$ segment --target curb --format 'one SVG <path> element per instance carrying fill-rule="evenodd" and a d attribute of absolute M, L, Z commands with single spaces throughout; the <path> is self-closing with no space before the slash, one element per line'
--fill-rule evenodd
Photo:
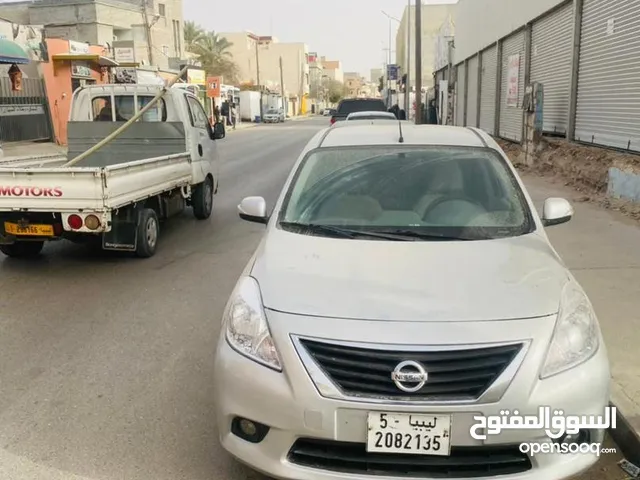
<path fill-rule="evenodd" d="M 611 437 L 620 448 L 624 457 L 629 461 L 636 465 L 640 465 L 640 434 L 636 431 L 614 403 L 610 402 L 611 407 L 616 407 L 616 429 L 609 429 L 608 432 Z"/>

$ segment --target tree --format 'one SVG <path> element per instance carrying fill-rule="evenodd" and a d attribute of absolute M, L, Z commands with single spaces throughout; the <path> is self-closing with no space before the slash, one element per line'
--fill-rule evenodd
<path fill-rule="evenodd" d="M 382 92 L 384 89 L 384 76 L 379 77 L 378 92 Z"/>
<path fill-rule="evenodd" d="M 193 22 L 185 22 L 185 43 L 189 52 L 196 54 L 203 67 L 208 74 L 221 76 L 230 83 L 238 83 L 239 70 L 237 65 L 233 60 L 232 54 L 229 50 L 232 45 L 226 38 L 221 37 L 213 31 L 207 32 L 198 25 Z"/>
<path fill-rule="evenodd" d="M 190 21 L 186 21 L 184 25 L 184 32 L 185 48 L 188 52 L 195 53 L 194 50 L 196 46 L 201 38 L 205 33 L 203 28 L 198 25 L 194 22 Z"/>
<path fill-rule="evenodd" d="M 329 100 L 332 103 L 336 103 L 340 101 L 345 95 L 345 87 L 342 83 L 335 80 L 332 80 L 329 84 L 328 88 Z"/>

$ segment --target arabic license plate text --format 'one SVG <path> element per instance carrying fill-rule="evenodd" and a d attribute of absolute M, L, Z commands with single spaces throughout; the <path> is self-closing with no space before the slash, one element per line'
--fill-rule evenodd
<path fill-rule="evenodd" d="M 444 456 L 450 456 L 450 442 L 451 416 L 445 415 L 411 414 L 376 412 L 370 412 L 368 416 L 368 427 L 367 452 Z"/>
<path fill-rule="evenodd" d="M 23 226 L 13 223 L 9 222 L 5 222 L 4 225 L 6 234 L 21 236 L 54 236 L 54 231 L 52 225 L 43 225 L 35 224 Z"/>

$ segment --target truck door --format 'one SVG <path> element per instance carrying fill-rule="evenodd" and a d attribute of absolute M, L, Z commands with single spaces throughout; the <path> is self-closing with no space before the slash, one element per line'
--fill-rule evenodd
<path fill-rule="evenodd" d="M 187 100 L 191 123 L 193 130 L 191 137 L 191 149 L 193 161 L 199 163 L 204 178 L 210 171 L 214 177 L 215 181 L 214 190 L 218 181 L 219 166 L 215 142 L 211 137 L 211 126 L 203 107 L 199 101 L 191 95 L 187 95 Z"/>

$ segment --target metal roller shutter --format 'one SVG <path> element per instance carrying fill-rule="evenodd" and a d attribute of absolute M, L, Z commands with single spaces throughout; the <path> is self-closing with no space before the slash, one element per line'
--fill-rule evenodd
<path fill-rule="evenodd" d="M 525 58 L 525 34 L 523 30 L 505 39 L 503 45 L 503 53 L 501 61 L 502 67 L 501 102 L 500 103 L 500 127 L 499 136 L 503 138 L 520 142 L 522 138 L 523 122 L 523 118 L 522 101 L 524 96 L 525 82 L 524 84 Z M 511 106 L 508 105 L 509 66 L 509 57 L 519 54 L 520 60 L 518 79 L 517 105 Z"/>
<path fill-rule="evenodd" d="M 493 136 L 495 133 L 495 120 L 497 81 L 497 47 L 494 46 L 482 52 L 481 96 L 480 115 L 480 128 Z"/>
<path fill-rule="evenodd" d="M 456 108 L 455 125 L 460 126 L 464 126 L 464 117 L 465 105 L 464 101 L 465 97 L 465 67 L 464 63 L 457 66 L 456 89 L 457 94 L 456 99 Z"/>
<path fill-rule="evenodd" d="M 575 135 L 576 140 L 601 145 L 640 151 L 640 33 L 640 0 L 585 0 L 583 12 Z"/>
<path fill-rule="evenodd" d="M 479 58 L 477 55 L 468 60 L 467 66 L 468 71 L 467 90 L 467 103 L 466 126 L 477 127 L 478 99 L 478 76 Z"/>
<path fill-rule="evenodd" d="M 551 14 L 534 23 L 532 29 L 531 81 L 543 83 L 544 90 L 543 131 L 565 135 L 567 130 L 570 98 L 570 81 L 572 65 L 573 47 L 573 5 L 569 3 Z"/>

